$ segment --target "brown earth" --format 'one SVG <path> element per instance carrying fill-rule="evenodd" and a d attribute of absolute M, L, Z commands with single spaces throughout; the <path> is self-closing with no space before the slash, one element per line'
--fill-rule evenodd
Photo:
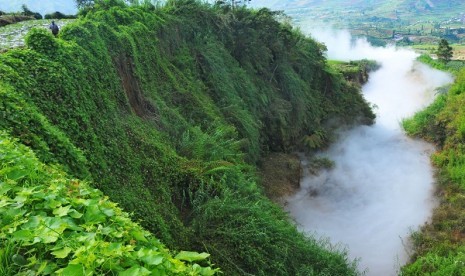
<path fill-rule="evenodd" d="M 1 15 L 0 18 L 0 27 L 19 22 L 29 20 L 34 20 L 34 17 L 30 16 L 20 15 Z"/>
<path fill-rule="evenodd" d="M 144 97 L 139 82 L 135 77 L 135 71 L 133 58 L 129 57 L 126 55 L 120 54 L 113 60 L 119 76 L 120 77 L 122 86 L 125 92 L 132 110 L 137 116 L 141 117 L 154 116 L 156 112 L 156 108 L 147 101 Z"/>
<path fill-rule="evenodd" d="M 284 204 L 283 199 L 285 197 L 294 194 L 300 188 L 301 168 L 300 160 L 297 154 L 271 153 L 260 161 L 259 171 L 262 181 L 262 186 L 267 197 L 280 204 Z"/>

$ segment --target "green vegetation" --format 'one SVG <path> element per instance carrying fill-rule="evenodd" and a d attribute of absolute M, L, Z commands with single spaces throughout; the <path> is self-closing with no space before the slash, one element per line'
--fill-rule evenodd
<path fill-rule="evenodd" d="M 403 125 L 408 134 L 434 142 L 439 149 L 432 157 L 432 161 L 438 169 L 437 176 L 438 182 L 437 195 L 440 200 L 440 206 L 434 211 L 431 223 L 425 225 L 420 231 L 412 234 L 415 253 L 412 258 L 412 262 L 402 269 L 402 275 L 462 275 L 465 270 L 465 231 L 464 227 L 465 209 L 465 138 L 465 70 L 462 65 L 462 70 L 458 72 L 454 69 L 450 70 L 456 73 L 456 81 L 447 94 L 443 92 L 431 106 L 418 113 L 412 118 L 404 121 Z"/>
<path fill-rule="evenodd" d="M 304 0 L 300 1 L 294 0 L 280 1 L 280 9 L 284 6 L 285 12 L 304 28 L 311 26 L 315 29 L 330 26 L 350 31 L 354 37 L 366 37 L 371 44 L 378 46 L 384 46 L 389 43 L 404 46 L 428 44 L 436 44 L 441 39 L 447 39 L 449 43 L 463 44 L 465 40 L 465 17 L 462 12 L 465 8 L 465 3 L 460 0 L 443 1 L 439 0 L 393 0 L 387 1 L 379 0 L 361 1 L 339 0 Z"/>
<path fill-rule="evenodd" d="M 451 59 L 453 54 L 452 53 L 452 47 L 450 47 L 448 42 L 444 39 L 441 39 L 438 45 L 436 52 L 435 52 L 439 60 L 445 63 L 449 62 Z"/>
<path fill-rule="evenodd" d="M 346 80 L 352 83 L 361 85 L 365 84 L 368 80 L 369 72 L 379 69 L 379 64 L 375 61 L 368 60 L 364 59 L 365 60 L 345 62 L 330 60 L 328 63 L 338 71 L 342 73 L 342 74 Z"/>
<path fill-rule="evenodd" d="M 2 226 L 0 232 L 0 275 L 32 275 L 41 274 L 48 275 L 54 273 L 61 275 L 115 274 L 124 275 L 168 275 L 172 274 L 193 275 L 213 275 L 216 271 L 210 267 L 203 267 L 195 263 L 206 259 L 210 254 L 181 251 L 174 258 L 161 243 L 138 225 L 130 220 L 127 213 L 125 213 L 99 191 L 91 188 L 84 182 L 70 178 L 59 169 L 44 165 L 36 158 L 31 150 L 11 139 L 5 132 L 0 132 L 0 161 L 2 165 L 0 172 L 0 207 Z M 187 266 L 185 262 L 194 263 Z"/>
<path fill-rule="evenodd" d="M 282 210 L 263 195 L 256 169 L 257 162 L 269 152 L 284 152 L 305 148 L 305 137 L 315 135 L 319 140 L 310 147 L 317 149 L 327 143 L 332 131 L 329 121 L 351 124 L 360 120 L 371 124 L 375 116 L 360 94 L 358 85 L 347 82 L 338 70 L 325 62 L 323 46 L 276 19 L 277 14 L 265 9 L 255 11 L 203 4 L 195 1 L 170 1 L 163 7 L 148 5 L 126 7 L 121 1 L 101 1 L 76 21 L 65 26 L 56 40 L 47 29 L 32 29 L 26 38 L 27 47 L 10 50 L 0 55 L 0 129 L 4 130 L 2 150 L 11 152 L 10 143 L 32 159 L 44 179 L 32 184 L 1 171 L 2 186 L 17 180 L 15 193 L 27 189 L 32 193 L 31 212 L 5 220 L 6 213 L 1 212 L 0 227 L 16 223 L 8 234 L 25 239 L 17 242 L 8 236 L 0 248 L 0 269 L 36 269 L 36 265 L 64 269 L 82 269 L 103 273 L 119 271 L 136 274 L 160 268 L 157 264 L 162 260 L 165 269 L 181 269 L 207 274 L 213 271 L 202 253 L 181 253 L 172 258 L 155 239 L 129 232 L 128 227 L 140 230 L 97 191 L 90 189 L 90 194 L 77 198 L 61 196 L 75 184 L 87 190 L 84 180 L 99 189 L 174 252 L 184 250 L 210 253 L 212 261 L 227 275 L 357 275 L 356 265 L 345 252 L 300 233 Z M 60 227 L 54 241 L 38 244 L 30 241 L 34 216 L 41 220 L 61 220 L 61 214 L 74 219 L 76 226 Z M 99 242 L 120 243 L 122 251 L 127 246 L 135 246 L 134 250 L 117 257 L 119 266 L 97 262 L 107 254 Z M 95 239 L 95 260 L 77 260 L 83 234 L 79 226 Z M 51 189 L 58 195 L 54 209 L 41 210 L 48 207 L 44 189 Z M 117 241 L 105 232 L 109 224 L 125 234 Z M 164 252 L 163 259 L 151 251 L 153 246 Z M 58 179 L 61 186 L 48 188 L 52 179 Z M 22 255 L 19 268 L 11 255 Z M 35 192 L 43 207 L 35 207 Z M 19 143 L 33 150 L 38 161 Z M 111 221 L 125 217 L 121 225 Z M 11 200 L 17 200 L 13 194 L 7 194 Z M 44 233 L 37 233 L 42 242 Z M 188 265 L 175 261 L 184 260 Z"/>
<path fill-rule="evenodd" d="M 444 71 L 448 71 L 454 74 L 456 74 L 462 70 L 465 65 L 465 61 L 453 60 L 450 61 L 446 63 L 442 62 L 438 60 L 434 60 L 430 55 L 426 54 L 422 54 L 416 59 L 419 61 L 429 65 L 430 66 L 436 69 Z"/>

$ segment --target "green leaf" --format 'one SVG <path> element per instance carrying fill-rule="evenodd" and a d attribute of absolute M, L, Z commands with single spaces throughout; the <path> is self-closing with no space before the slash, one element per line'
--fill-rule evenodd
<path fill-rule="evenodd" d="M 130 235 L 134 237 L 137 241 L 147 242 L 148 241 L 145 237 L 144 233 L 142 231 L 138 230 L 132 230 L 130 233 Z"/>
<path fill-rule="evenodd" d="M 41 236 L 43 244 L 44 243 L 52 243 L 57 241 L 59 237 L 59 234 L 55 232 L 49 231 L 46 234 Z"/>
<path fill-rule="evenodd" d="M 79 227 L 71 217 L 65 217 L 62 219 L 65 224 L 67 228 L 75 231 L 81 231 L 82 229 L 83 228 Z"/>
<path fill-rule="evenodd" d="M 13 188 L 11 186 L 7 184 L 2 182 L 0 185 L 0 195 L 4 195 L 5 194 L 10 190 Z"/>
<path fill-rule="evenodd" d="M 41 221 L 41 217 L 39 216 L 31 216 L 33 217 L 29 217 L 28 221 L 21 226 L 24 229 L 29 229 L 33 230 L 37 228 L 39 225 Z"/>
<path fill-rule="evenodd" d="M 155 256 L 151 256 L 143 257 L 142 260 L 143 261 L 149 265 L 153 265 L 156 266 L 160 265 L 164 260 L 164 257 L 161 255 L 157 255 Z"/>
<path fill-rule="evenodd" d="M 84 221 L 85 219 L 86 223 L 95 224 L 103 222 L 106 220 L 106 216 L 102 213 L 98 207 L 99 206 L 93 205 L 89 205 L 86 209 L 86 211 L 84 215 Z"/>
<path fill-rule="evenodd" d="M 54 210 L 53 209 L 53 214 L 59 217 L 62 217 L 67 215 L 68 214 L 71 207 L 71 205 L 69 205 L 64 207 L 62 206 L 60 207 Z"/>
<path fill-rule="evenodd" d="M 69 216 L 73 218 L 76 218 L 77 219 L 82 217 L 83 215 L 83 214 L 79 212 L 74 209 L 71 209 L 69 213 Z"/>
<path fill-rule="evenodd" d="M 114 209 L 110 208 L 102 208 L 100 209 L 106 216 L 111 217 L 115 215 Z"/>
<path fill-rule="evenodd" d="M 47 200 L 46 206 L 50 208 L 50 209 L 54 209 L 61 205 L 61 202 L 57 201 L 53 199 L 49 199 L 51 200 Z"/>
<path fill-rule="evenodd" d="M 20 230 L 13 233 L 13 238 L 17 240 L 23 241 L 27 241 L 33 238 L 34 237 L 31 231 L 27 230 Z"/>
<path fill-rule="evenodd" d="M 141 276 L 150 275 L 151 273 L 151 272 L 143 267 L 138 266 L 134 266 L 118 274 L 120 276 Z"/>
<path fill-rule="evenodd" d="M 155 265 L 155 266 L 159 265 L 163 262 L 164 258 L 162 255 L 154 251 L 152 251 L 151 254 L 144 256 L 143 255 L 140 259 L 145 263 L 149 265 Z"/>
<path fill-rule="evenodd" d="M 84 268 L 82 264 L 69 264 L 67 267 L 62 270 L 60 274 L 64 276 L 70 275 L 75 276 L 85 276 L 85 272 Z"/>
<path fill-rule="evenodd" d="M 12 256 L 12 260 L 16 265 L 21 266 L 25 266 L 27 264 L 27 260 L 21 255 L 19 254 L 15 254 Z"/>
<path fill-rule="evenodd" d="M 215 274 L 217 270 L 213 269 L 210 267 L 202 267 L 198 266 L 196 269 L 196 270 L 200 275 L 207 276 L 211 276 L 215 275 Z M 194 266 L 197 265 L 196 263 Z"/>
<path fill-rule="evenodd" d="M 54 254 L 56 258 L 66 258 L 72 250 L 71 248 L 67 247 L 63 248 L 59 250 L 56 250 L 51 253 L 53 256 Z"/>
<path fill-rule="evenodd" d="M 179 260 L 189 261 L 190 262 L 204 260 L 210 256 L 210 254 L 206 253 L 201 253 L 186 251 L 182 251 L 178 254 L 177 254 L 175 258 Z"/>
<path fill-rule="evenodd" d="M 67 217 L 63 218 L 57 217 L 48 217 L 44 218 L 44 227 L 46 228 L 43 228 L 42 234 L 45 234 L 46 232 L 50 232 L 50 234 L 54 234 L 59 235 L 64 232 L 64 230 L 70 227 L 70 225 L 68 224 L 66 219 L 68 219 Z"/>
<path fill-rule="evenodd" d="M 6 177 L 9 179 L 13 180 L 17 180 L 21 178 L 22 178 L 28 174 L 28 171 L 23 170 L 18 168 L 13 168 L 11 171 L 6 174 Z"/>

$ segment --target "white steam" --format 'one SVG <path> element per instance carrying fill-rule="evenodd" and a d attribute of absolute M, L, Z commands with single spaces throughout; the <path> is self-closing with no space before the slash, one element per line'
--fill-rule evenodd
<path fill-rule="evenodd" d="M 378 61 L 382 67 L 370 75 L 369 81 L 363 88 L 364 95 L 367 100 L 378 107 L 376 124 L 372 126 L 363 126 L 341 133 L 339 141 L 321 155 L 335 161 L 335 168 L 315 176 L 308 174 L 302 179 L 300 192 L 288 200 L 287 208 L 304 230 L 319 236 L 329 237 L 332 243 L 340 243 L 347 246 L 351 257 L 361 259 L 359 267 L 368 270 L 368 275 L 395 275 L 400 265 L 404 264 L 408 259 L 407 246 L 409 234 L 428 219 L 434 206 L 433 190 L 434 186 L 433 172 L 429 160 L 433 147 L 429 144 L 406 137 L 401 129 L 400 120 L 411 115 L 431 102 L 434 96 L 434 89 L 453 81 L 449 75 L 432 69 L 415 61 L 416 54 L 408 50 L 397 50 L 391 47 L 383 48 L 373 48 L 364 40 L 351 41 L 350 35 L 346 32 L 312 33 L 312 36 L 327 44 L 329 59 L 353 60 L 366 58 Z"/>

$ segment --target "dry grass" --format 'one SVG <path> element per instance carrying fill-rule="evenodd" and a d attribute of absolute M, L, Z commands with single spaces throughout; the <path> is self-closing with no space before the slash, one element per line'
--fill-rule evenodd
<path fill-rule="evenodd" d="M 453 49 L 453 59 L 456 60 L 465 60 L 465 45 L 452 45 Z"/>

